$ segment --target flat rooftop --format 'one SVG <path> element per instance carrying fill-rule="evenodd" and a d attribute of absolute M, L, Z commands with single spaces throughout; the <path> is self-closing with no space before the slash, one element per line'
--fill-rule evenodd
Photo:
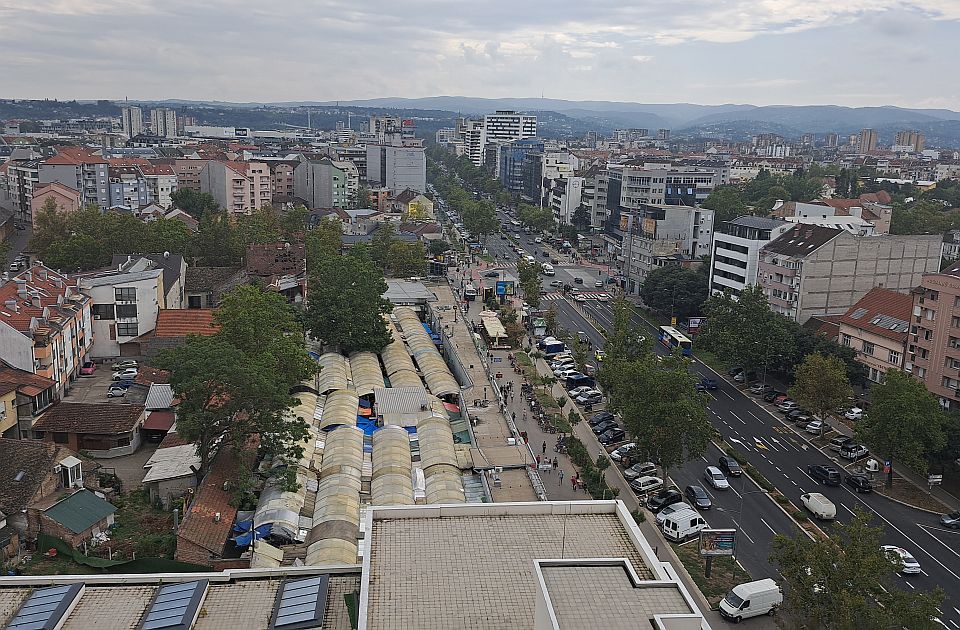
<path fill-rule="evenodd" d="M 367 512 L 369 552 L 364 560 L 364 580 L 361 592 L 361 630 L 387 630 L 417 628 L 426 630 L 506 628 L 534 630 L 537 593 L 540 589 L 535 567 L 539 559 L 575 559 L 626 558 L 641 581 L 672 581 L 621 502 L 584 501 L 442 506 L 372 508 Z M 650 590 L 631 610 L 655 610 L 662 613 L 700 613 L 681 594 L 683 588 L 669 583 L 667 588 Z M 600 600 L 593 596 L 583 610 L 600 615 Z M 572 585 L 572 581 L 556 582 L 556 589 Z M 620 605 L 611 607 L 606 614 L 615 615 Z M 631 597 L 638 599 L 631 585 Z M 617 587 L 625 592 L 627 583 Z"/>

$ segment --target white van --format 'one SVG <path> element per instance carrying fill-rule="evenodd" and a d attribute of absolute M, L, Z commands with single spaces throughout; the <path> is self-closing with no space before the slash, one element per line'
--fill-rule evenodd
<path fill-rule="evenodd" d="M 731 590 L 720 603 L 719 610 L 723 617 L 738 623 L 743 619 L 766 614 L 771 615 L 775 614 L 776 608 L 782 604 L 783 597 L 779 587 L 774 580 L 768 578 L 738 585 Z"/>
<path fill-rule="evenodd" d="M 531 263 L 535 263 L 536 261 L 536 259 L 531 255 L 526 255 L 525 258 L 526 262 Z"/>
<path fill-rule="evenodd" d="M 669 514 L 664 520 L 661 526 L 664 536 L 669 540 L 676 542 L 681 542 L 697 536 L 700 531 L 708 527 L 704 519 L 692 508 L 690 508 Z"/>
<path fill-rule="evenodd" d="M 547 276 L 555 276 L 556 274 L 554 267 L 548 263 L 544 263 L 541 265 L 542 273 Z"/>
<path fill-rule="evenodd" d="M 638 494 L 645 494 L 652 491 L 657 490 L 663 487 L 663 481 L 661 478 L 654 476 L 641 476 L 630 483 L 631 488 Z"/>
<path fill-rule="evenodd" d="M 821 520 L 831 520 L 835 519 L 837 512 L 836 506 L 821 493 L 814 492 L 801 495 L 802 504 L 817 518 Z"/>

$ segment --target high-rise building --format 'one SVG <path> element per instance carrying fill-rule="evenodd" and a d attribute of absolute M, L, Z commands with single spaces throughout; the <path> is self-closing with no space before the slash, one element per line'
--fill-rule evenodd
<path fill-rule="evenodd" d="M 865 154 L 873 152 L 877 149 L 878 139 L 878 134 L 874 129 L 864 128 L 859 133 L 857 137 L 857 152 L 860 154 Z"/>
<path fill-rule="evenodd" d="M 670 129 L 658 129 L 657 134 L 657 140 L 666 141 L 670 140 Z"/>
<path fill-rule="evenodd" d="M 915 130 L 904 130 L 896 133 L 895 140 L 895 145 L 899 147 L 912 147 L 912 151 L 918 153 L 923 151 L 925 147 L 925 135 Z"/>
<path fill-rule="evenodd" d="M 248 213 L 272 202 L 272 180 L 269 167 L 263 162 L 223 161 L 209 160 L 199 173 L 201 191 L 211 194 L 220 206 L 231 213 Z"/>
<path fill-rule="evenodd" d="M 177 136 L 177 119 L 176 110 L 169 108 L 156 108 L 151 111 L 151 126 L 153 134 L 157 136 L 171 138 Z"/>
<path fill-rule="evenodd" d="M 125 106 L 121 108 L 121 119 L 123 134 L 129 138 L 136 136 L 141 134 L 143 129 L 143 122 L 142 109 L 137 106 Z"/>
<path fill-rule="evenodd" d="M 402 137 L 397 134 L 388 134 L 383 144 L 366 144 L 366 179 L 371 185 L 388 187 L 396 194 L 408 189 L 418 192 L 426 192 L 426 159 L 422 141 L 414 138 Z"/>
<path fill-rule="evenodd" d="M 491 163 L 495 171 L 498 163 L 497 146 L 511 142 L 536 137 L 537 133 L 537 116 L 522 114 L 508 110 L 501 110 L 493 114 L 485 115 L 482 121 L 465 119 L 459 120 L 457 130 L 463 138 L 466 153 L 475 166 L 480 167 Z"/>
<path fill-rule="evenodd" d="M 347 175 L 328 158 L 314 161 L 303 160 L 294 170 L 294 188 L 296 196 L 306 201 L 309 209 L 340 208 L 346 208 L 349 202 L 347 190 Z"/>
<path fill-rule="evenodd" d="M 746 286 L 757 284 L 757 279 L 760 249 L 769 242 L 777 238 L 793 226 L 781 219 L 747 215 L 717 225 L 713 235 L 713 245 L 711 258 L 710 285 L 711 293 L 721 293 L 727 291 L 736 298 Z"/>
<path fill-rule="evenodd" d="M 826 145 L 829 148 L 833 148 L 838 147 L 839 143 L 839 135 L 834 132 L 830 132 L 825 135 Z"/>

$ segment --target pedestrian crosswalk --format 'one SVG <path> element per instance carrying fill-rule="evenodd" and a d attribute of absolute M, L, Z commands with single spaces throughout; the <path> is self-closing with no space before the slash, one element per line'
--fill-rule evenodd
<path fill-rule="evenodd" d="M 610 298 L 609 294 L 601 292 L 582 292 L 578 294 L 588 300 L 606 301 Z M 552 301 L 564 299 L 564 294 L 560 292 L 552 292 L 541 295 L 541 301 Z M 574 296 L 570 296 L 572 300 Z"/>

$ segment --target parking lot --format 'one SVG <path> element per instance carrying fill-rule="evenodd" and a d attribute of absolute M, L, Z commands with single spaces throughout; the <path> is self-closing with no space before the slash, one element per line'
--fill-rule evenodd
<path fill-rule="evenodd" d="M 126 395 L 122 397 L 108 397 L 107 393 L 112 381 L 112 373 L 111 362 L 101 364 L 97 362 L 97 368 L 93 375 L 87 376 L 81 376 L 64 396 L 64 401 L 69 402 L 104 403 L 121 404 L 125 403 L 132 404 L 142 404 L 146 396 L 146 389 L 138 386 L 129 389 Z"/>

